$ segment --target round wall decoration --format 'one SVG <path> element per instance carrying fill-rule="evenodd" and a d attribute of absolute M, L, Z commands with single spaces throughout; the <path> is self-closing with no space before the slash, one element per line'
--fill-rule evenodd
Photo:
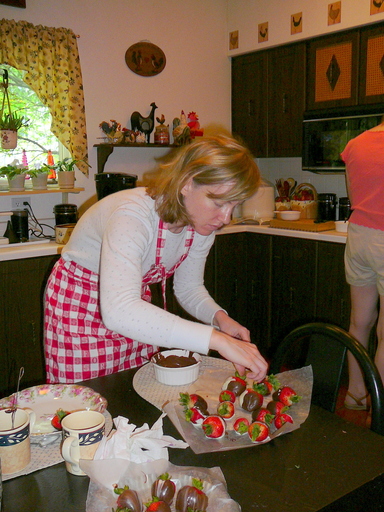
<path fill-rule="evenodd" d="M 149 42 L 138 42 L 128 48 L 125 55 L 125 60 L 128 67 L 135 73 L 142 76 L 154 76 L 160 73 L 164 68 L 166 64 L 166 58 L 164 52 L 157 46 Z"/>

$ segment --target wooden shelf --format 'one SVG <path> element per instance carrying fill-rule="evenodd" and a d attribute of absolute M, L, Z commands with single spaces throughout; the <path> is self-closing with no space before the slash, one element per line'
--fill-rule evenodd
<path fill-rule="evenodd" d="M 105 165 L 110 155 L 111 155 L 115 148 L 123 147 L 126 148 L 139 148 L 143 149 L 150 148 L 167 148 L 178 147 L 174 144 L 167 144 L 145 143 L 127 143 L 117 144 L 102 143 L 93 145 L 97 148 L 97 173 L 103 173 Z"/>
<path fill-rule="evenodd" d="M 77 194 L 85 190 L 84 188 L 77 187 L 69 189 L 61 189 L 56 186 L 49 186 L 48 184 L 48 188 L 43 190 L 27 189 L 18 192 L 14 191 L 0 191 L 0 198 L 4 196 L 13 196 L 28 195 L 47 194 L 62 193 L 62 202 L 67 204 L 68 200 L 68 194 Z"/>

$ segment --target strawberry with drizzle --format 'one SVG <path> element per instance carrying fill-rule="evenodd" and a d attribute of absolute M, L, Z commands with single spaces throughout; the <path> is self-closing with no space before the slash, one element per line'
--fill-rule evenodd
<path fill-rule="evenodd" d="M 283 403 L 284 405 L 289 407 L 298 402 L 302 397 L 296 394 L 296 393 L 291 387 L 287 386 L 283 386 L 278 389 L 272 396 L 273 400 L 279 401 Z"/>
<path fill-rule="evenodd" d="M 198 394 L 180 393 L 179 403 L 183 406 L 185 410 L 193 408 L 199 409 L 204 415 L 208 415 L 208 406 L 206 400 Z"/>
<path fill-rule="evenodd" d="M 270 426 L 275 417 L 267 408 L 263 407 L 262 407 L 252 412 L 252 421 L 261 421 L 265 423 L 269 426 Z"/>
<path fill-rule="evenodd" d="M 131 512 L 142 512 L 142 504 L 140 499 L 136 491 L 130 489 L 127 485 L 123 488 L 119 488 L 116 484 L 114 487 L 114 492 L 119 495 L 117 501 L 117 506 L 116 510 L 112 509 L 113 512 L 124 512 L 128 510 Z"/>
<path fill-rule="evenodd" d="M 240 405 L 245 411 L 251 412 L 259 408 L 263 405 L 263 396 L 259 393 L 250 388 L 248 388 L 240 395 L 239 400 Z"/>
<path fill-rule="evenodd" d="M 179 491 L 177 495 L 175 506 L 177 512 L 205 512 L 208 506 L 208 499 L 207 495 L 203 491 L 203 481 L 197 478 L 192 478 L 192 485 L 187 485 L 182 487 Z"/>
<path fill-rule="evenodd" d="M 272 374 L 268 376 L 267 376 L 259 383 L 254 382 L 253 385 L 253 389 L 258 392 L 264 396 L 268 396 L 270 395 L 280 387 L 280 383 L 278 379 Z"/>
<path fill-rule="evenodd" d="M 176 486 L 174 482 L 170 478 L 169 473 L 165 473 L 160 475 L 157 479 L 152 485 L 151 492 L 152 492 L 152 496 L 157 498 L 160 500 L 164 501 L 171 506 L 176 490 Z"/>
<path fill-rule="evenodd" d="M 245 377 L 246 376 L 240 376 L 240 374 L 236 371 L 234 376 L 229 377 L 224 383 L 222 387 L 222 390 L 229 390 L 233 392 L 236 396 L 237 397 L 239 396 L 246 390 L 247 384 Z"/>
<path fill-rule="evenodd" d="M 152 497 L 154 498 L 149 502 L 145 504 L 146 507 L 145 511 L 148 512 L 171 512 L 171 509 L 169 504 L 162 500 L 160 500 L 156 497 Z M 130 509 L 125 509 L 128 510 Z"/>

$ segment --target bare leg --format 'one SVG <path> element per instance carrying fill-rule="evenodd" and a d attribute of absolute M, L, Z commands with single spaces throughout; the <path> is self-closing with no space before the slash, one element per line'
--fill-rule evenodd
<path fill-rule="evenodd" d="M 377 332 L 378 344 L 375 356 L 375 363 L 381 376 L 382 381 L 384 384 L 384 296 L 380 295 L 380 309 L 377 328 Z"/>
<path fill-rule="evenodd" d="M 368 347 L 369 336 L 372 328 L 374 325 L 378 315 L 378 299 L 379 297 L 376 285 L 370 285 L 362 287 L 351 286 L 351 316 L 349 332 L 366 348 Z M 354 357 L 348 351 L 349 387 L 348 391 L 357 398 L 360 399 L 366 395 L 366 389 L 362 372 L 359 365 Z M 345 403 L 355 405 L 355 401 L 351 397 L 346 395 Z M 382 324 L 379 331 L 384 335 L 384 318 L 382 318 Z M 380 353 L 380 357 L 384 357 L 383 348 Z M 361 401 L 365 404 L 365 399 Z"/>

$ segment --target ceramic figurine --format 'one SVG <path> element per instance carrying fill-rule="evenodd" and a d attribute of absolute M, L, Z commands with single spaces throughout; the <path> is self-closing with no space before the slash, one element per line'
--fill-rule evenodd
<path fill-rule="evenodd" d="M 173 121 L 173 130 L 174 144 L 178 145 L 182 145 L 187 144 L 191 141 L 190 127 L 188 126 L 186 117 L 184 111 L 181 111 L 180 118 L 175 118 Z"/>
<path fill-rule="evenodd" d="M 132 131 L 139 131 L 145 134 L 146 138 L 146 142 L 149 143 L 150 141 L 150 135 L 154 129 L 155 124 L 154 123 L 154 117 L 155 109 L 158 108 L 153 101 L 151 104 L 151 112 L 147 117 L 143 117 L 140 113 L 136 111 L 132 113 L 131 118 L 131 127 Z"/>
<path fill-rule="evenodd" d="M 194 113 L 193 111 L 188 114 L 188 125 L 190 128 L 191 137 L 194 138 L 197 136 L 203 136 L 204 130 L 200 128 L 200 125 L 198 116 L 195 111 Z"/>
<path fill-rule="evenodd" d="M 155 130 L 154 139 L 155 143 L 160 144 L 169 144 L 169 126 L 165 124 L 165 118 L 163 114 L 162 113 L 161 118 L 156 117 L 156 119 L 159 123 Z"/>
<path fill-rule="evenodd" d="M 105 134 L 108 140 L 108 142 L 113 143 L 121 143 L 124 137 L 124 134 L 121 129 L 121 124 L 119 123 L 115 120 L 110 120 L 110 123 L 103 121 L 99 126 Z"/>

